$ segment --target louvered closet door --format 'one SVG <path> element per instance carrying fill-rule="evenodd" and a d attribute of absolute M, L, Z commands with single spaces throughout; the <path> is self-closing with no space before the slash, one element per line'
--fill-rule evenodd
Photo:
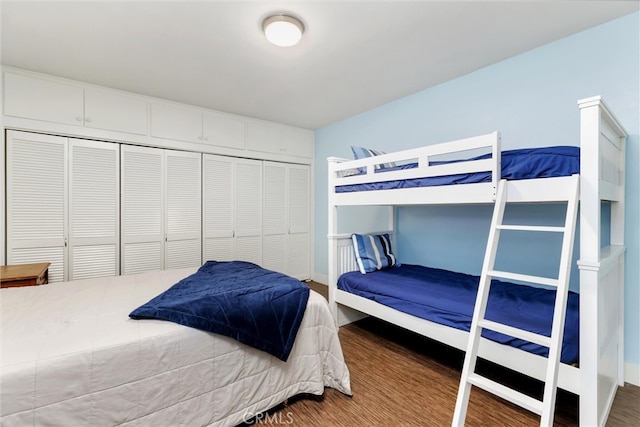
<path fill-rule="evenodd" d="M 268 269 L 274 270 L 282 273 L 287 274 L 288 270 L 287 263 L 288 242 L 287 193 L 287 165 L 281 163 L 269 162 L 264 162 L 264 184 L 263 225 L 263 266 Z"/>
<path fill-rule="evenodd" d="M 165 152 L 166 158 L 166 170 L 165 179 L 167 215 L 166 220 L 166 243 L 165 247 L 166 261 L 166 268 L 170 269 L 197 266 L 201 265 L 201 253 L 202 249 L 201 238 L 201 154 L 168 150 Z"/>
<path fill-rule="evenodd" d="M 49 282 L 65 281 L 67 247 L 65 239 L 67 235 L 66 215 L 67 203 L 67 176 L 66 171 L 67 155 L 66 138 L 12 131 L 7 131 L 7 264 L 19 264 L 41 262 L 50 262 L 49 275 Z"/>
<path fill-rule="evenodd" d="M 236 259 L 235 252 L 234 223 L 235 213 L 235 158 L 205 154 L 203 160 L 203 260 L 229 261 Z"/>
<path fill-rule="evenodd" d="M 235 229 L 236 259 L 252 262 L 262 266 L 262 162 L 248 159 L 236 159 L 236 167 L 235 186 L 236 190 L 235 207 Z"/>
<path fill-rule="evenodd" d="M 164 159 L 164 151 L 160 149 L 123 145 L 121 149 L 121 274 L 129 274 L 147 271 L 164 269 L 164 187 L 163 171 Z"/>
<path fill-rule="evenodd" d="M 69 280 L 119 275 L 119 145 L 114 143 L 69 139 L 70 160 L 69 219 Z"/>
<path fill-rule="evenodd" d="M 302 165 L 290 165 L 288 171 L 288 236 L 289 241 L 288 248 L 288 259 L 287 274 L 302 280 L 310 278 L 310 167 Z"/>

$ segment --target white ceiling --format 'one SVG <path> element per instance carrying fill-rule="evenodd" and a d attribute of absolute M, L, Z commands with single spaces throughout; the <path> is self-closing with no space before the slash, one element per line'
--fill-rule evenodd
<path fill-rule="evenodd" d="M 407 1 L 136 1 L 22 1 L 2 0 L 2 64 L 228 112 L 314 129 L 465 74 L 504 59 L 638 10 L 639 0 L 617 0 Z M 292 12 L 303 21 L 306 29 L 302 42 L 293 48 L 280 48 L 269 44 L 260 32 L 261 21 L 272 12 Z"/>

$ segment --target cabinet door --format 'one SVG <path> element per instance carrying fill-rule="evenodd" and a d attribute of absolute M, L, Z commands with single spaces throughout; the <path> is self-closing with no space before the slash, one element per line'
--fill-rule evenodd
<path fill-rule="evenodd" d="M 26 118 L 73 125 L 83 126 L 84 110 L 84 92 L 83 88 L 65 84 L 17 74 L 4 73 L 4 115 Z"/>
<path fill-rule="evenodd" d="M 287 190 L 287 166 L 281 163 L 269 162 L 264 162 L 263 166 L 264 170 L 263 237 L 263 267 L 286 274 L 287 274 L 288 229 Z"/>
<path fill-rule="evenodd" d="M 66 138 L 7 130 L 7 264 L 19 264 L 41 262 L 50 262 L 49 275 L 49 282 L 58 282 L 66 280 L 67 230 L 67 171 Z"/>
<path fill-rule="evenodd" d="M 203 160 L 203 260 L 230 261 L 236 259 L 235 250 L 234 220 L 235 216 L 235 158 L 204 154 Z"/>
<path fill-rule="evenodd" d="M 201 266 L 201 211 L 201 154 L 166 150 L 166 172 L 165 176 L 166 200 L 166 241 L 165 250 L 166 268 L 170 269 L 195 266 Z"/>
<path fill-rule="evenodd" d="M 121 151 L 121 274 L 129 274 L 162 269 L 164 265 L 163 257 L 164 253 L 164 184 L 163 173 L 164 151 L 160 149 L 122 145 Z"/>
<path fill-rule="evenodd" d="M 235 189 L 235 231 L 236 259 L 252 262 L 262 266 L 262 161 L 243 159 L 237 159 L 236 164 Z"/>
<path fill-rule="evenodd" d="M 246 131 L 245 121 L 241 119 L 221 114 L 204 112 L 203 117 L 203 142 L 212 145 L 231 148 L 241 149 L 245 149 L 245 135 Z"/>
<path fill-rule="evenodd" d="M 187 108 L 165 103 L 158 103 L 151 103 L 151 136 L 156 137 L 184 141 L 191 142 L 202 143 L 202 113 L 200 110 Z"/>
<path fill-rule="evenodd" d="M 119 275 L 119 145 L 114 143 L 69 139 L 70 156 L 69 169 L 70 173 L 69 204 L 69 280 Z"/>
<path fill-rule="evenodd" d="M 314 149 L 314 136 L 313 131 L 293 128 L 285 128 L 283 131 L 283 145 L 285 154 L 300 157 L 312 158 Z"/>
<path fill-rule="evenodd" d="M 95 128 L 143 135 L 147 135 L 147 125 L 148 119 L 147 102 L 145 99 L 112 91 L 94 88 L 87 88 L 85 91 L 85 126 Z"/>
<path fill-rule="evenodd" d="M 302 280 L 310 278 L 310 167 L 301 165 L 290 165 L 288 169 L 287 194 L 288 194 L 288 259 L 287 274 Z"/>
<path fill-rule="evenodd" d="M 247 149 L 256 151 L 273 153 L 278 154 L 283 154 L 282 135 L 282 129 L 278 126 L 256 122 L 249 122 L 247 126 Z"/>

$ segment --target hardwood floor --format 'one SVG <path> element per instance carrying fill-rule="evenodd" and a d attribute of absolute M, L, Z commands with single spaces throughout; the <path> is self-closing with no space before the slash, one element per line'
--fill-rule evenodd
<path fill-rule="evenodd" d="M 348 397 L 332 389 L 327 389 L 322 397 L 293 398 L 287 405 L 259 424 L 283 424 L 301 426 L 449 426 L 453 415 L 463 355 L 460 351 L 375 319 L 369 318 L 341 328 L 339 333 L 346 361 L 350 369 L 353 397 Z M 539 417 L 517 406 L 475 388 L 471 394 L 466 422 L 468 426 L 539 426 Z M 607 424 L 614 427 L 640 425 L 640 387 L 627 385 L 619 390 Z M 541 396 L 542 384 L 518 373 L 480 360 L 477 370 L 528 393 Z M 577 426 L 578 398 L 570 393 L 559 391 L 554 426 Z M 310 286 L 326 296 L 326 286 L 310 282 Z"/>

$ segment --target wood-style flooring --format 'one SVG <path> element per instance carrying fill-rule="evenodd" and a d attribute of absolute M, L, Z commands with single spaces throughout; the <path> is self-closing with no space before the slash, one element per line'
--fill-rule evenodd
<path fill-rule="evenodd" d="M 284 424 L 294 426 L 450 426 L 454 410 L 463 358 L 463 352 L 378 320 L 369 318 L 340 328 L 339 334 L 346 362 L 350 370 L 353 397 L 348 397 L 332 389 L 326 389 L 322 397 L 307 396 L 293 399 L 258 425 Z M 538 426 L 540 421 L 539 417 L 519 407 L 473 387 L 466 419 L 466 426 Z M 612 427 L 640 425 L 640 388 L 632 385 L 619 388 L 607 425 Z M 488 362 L 479 361 L 477 370 L 484 375 L 495 378 L 510 386 L 538 397 L 542 397 L 542 383 Z M 554 426 L 575 426 L 578 422 L 578 397 L 560 390 L 558 394 Z M 309 286 L 326 296 L 326 286 L 311 282 Z"/>

